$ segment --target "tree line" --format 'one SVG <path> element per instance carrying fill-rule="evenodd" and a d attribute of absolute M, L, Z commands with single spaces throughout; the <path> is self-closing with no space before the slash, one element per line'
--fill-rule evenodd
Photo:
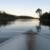
<path fill-rule="evenodd" d="M 42 14 L 42 11 L 39 7 L 36 11 L 37 15 L 38 14 L 40 18 L 39 17 L 40 23 L 41 25 L 45 25 L 50 26 L 50 12 L 46 12 Z"/>
<path fill-rule="evenodd" d="M 50 20 L 50 12 L 46 12 L 42 14 L 42 9 L 38 8 L 36 11 L 36 12 L 39 16 L 41 21 L 42 20 Z"/>

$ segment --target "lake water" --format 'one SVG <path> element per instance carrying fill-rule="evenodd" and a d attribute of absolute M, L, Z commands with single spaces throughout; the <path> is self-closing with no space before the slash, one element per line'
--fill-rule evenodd
<path fill-rule="evenodd" d="M 6 41 L 16 36 L 16 38 L 13 39 L 12 44 L 10 44 L 10 46 L 9 46 L 10 47 L 9 50 L 11 50 L 12 48 L 13 47 L 14 50 L 31 50 L 30 48 L 31 46 L 29 46 L 30 44 L 29 44 L 30 42 L 29 42 L 30 40 L 28 40 L 30 38 L 30 35 L 27 34 L 25 34 L 27 31 L 32 30 L 32 31 L 37 33 L 37 35 L 32 35 L 33 37 L 32 39 L 35 39 L 33 41 L 31 40 L 32 42 L 31 43 L 33 47 L 32 47 L 32 50 L 50 50 L 50 27 L 49 26 L 45 26 L 45 25 L 40 25 L 39 20 L 38 19 L 32 19 L 32 20 L 24 20 L 24 19 L 20 19 L 13 22 L 10 24 L 5 26 L 2 26 L 0 27 L 0 44 L 4 43 Z M 4 47 L 2 47 L 3 45 L 0 47 L 0 50 L 8 50 L 8 47 L 6 47 L 4 48 Z M 10 40 L 8 44 L 9 45 L 9 43 L 11 43 Z M 15 46 L 16 48 L 14 49 Z M 4 44 L 6 46 L 6 44 Z M 11 45 L 13 45 L 12 47 Z M 16 40 L 15 39 L 16 39 Z M 11 46 L 11 47 L 10 46 Z"/>

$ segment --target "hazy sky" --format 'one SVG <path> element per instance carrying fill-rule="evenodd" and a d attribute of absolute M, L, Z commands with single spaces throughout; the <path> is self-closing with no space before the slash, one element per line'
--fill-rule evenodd
<path fill-rule="evenodd" d="M 50 9 L 50 0 L 0 0 L 0 10 L 5 11 L 8 13 L 14 14 L 17 15 L 25 15 L 36 16 L 38 14 L 35 14 L 35 12 L 37 8 L 40 8 L 44 11 L 42 12 L 49 11 Z"/>

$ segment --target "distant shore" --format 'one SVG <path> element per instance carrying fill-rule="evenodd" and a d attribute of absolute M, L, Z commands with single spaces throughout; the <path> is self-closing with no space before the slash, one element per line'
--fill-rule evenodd
<path fill-rule="evenodd" d="M 37 19 L 39 18 L 35 18 L 30 16 L 18 16 L 9 14 L 5 12 L 0 12 L 0 21 L 6 21 L 4 20 L 9 21 L 11 21 L 17 19 Z"/>
<path fill-rule="evenodd" d="M 25 20 L 28 19 L 26 20 L 31 19 L 36 19 L 38 18 L 34 18 L 30 16 L 18 16 L 9 14 L 5 12 L 0 12 L 0 26 L 3 25 L 7 25 L 9 22 L 14 21 L 18 19 L 23 19 Z"/>

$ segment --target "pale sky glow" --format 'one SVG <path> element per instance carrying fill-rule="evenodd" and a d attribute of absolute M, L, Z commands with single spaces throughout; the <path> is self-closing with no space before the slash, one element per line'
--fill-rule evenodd
<path fill-rule="evenodd" d="M 16 15 L 22 15 L 35 16 L 36 17 L 37 16 L 38 17 L 36 13 L 35 12 L 37 8 L 40 8 L 44 11 L 42 12 L 49 11 L 50 9 L 50 0 L 0 0 L 0 10 L 5 11 L 8 13 Z"/>

